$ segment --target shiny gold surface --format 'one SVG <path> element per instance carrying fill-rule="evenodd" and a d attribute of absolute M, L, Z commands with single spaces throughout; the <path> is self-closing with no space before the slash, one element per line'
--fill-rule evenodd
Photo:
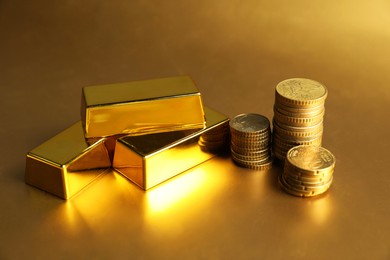
<path fill-rule="evenodd" d="M 205 106 L 206 128 L 201 130 L 194 130 L 178 131 L 136 136 L 126 136 L 118 139 L 114 156 L 113 164 L 113 168 L 122 174 L 143 189 L 147 190 L 215 156 L 217 152 L 211 152 L 210 149 L 204 149 L 199 144 L 200 137 L 214 130 L 228 127 L 229 118 Z"/>
<path fill-rule="evenodd" d="M 333 154 L 324 148 L 313 145 L 303 145 L 299 146 L 295 146 L 288 151 L 284 163 L 284 168 L 283 172 L 279 177 L 279 183 L 281 188 L 292 195 L 303 197 L 311 197 L 320 195 L 327 191 L 330 187 L 333 181 L 333 175 L 335 167 L 335 159 Z"/>
<path fill-rule="evenodd" d="M 97 140 L 93 144 L 89 145 L 84 138 L 84 132 L 80 121 L 65 130 L 32 150 L 28 152 L 26 162 L 25 181 L 29 184 L 67 200 L 93 181 L 100 175 L 105 172 L 107 168 L 111 166 L 111 162 L 106 148 L 104 144 L 104 139 Z"/>
<path fill-rule="evenodd" d="M 82 95 L 81 115 L 87 138 L 108 136 L 120 134 L 138 134 L 163 132 L 177 130 L 196 129 L 203 128 L 205 123 L 203 108 L 200 93 L 190 78 L 186 76 L 174 77 L 115 84 L 84 87 Z"/>
<path fill-rule="evenodd" d="M 387 137 L 389 132 L 390 76 L 390 3 L 386 1 L 287 1 L 281 0 L 209 1 L 46 1 L 1 0 L 0 5 L 0 75 L 0 130 L 2 147 L 0 154 L 0 259 L 230 259 L 389 259 L 390 253 L 390 187 L 389 170 L 390 144 Z M 242 113 L 260 113 L 272 119 L 275 87 L 283 79 L 296 77 L 313 78 L 328 87 L 322 144 L 338 158 L 333 182 L 329 191 L 318 197 L 303 199 L 288 195 L 279 188 L 277 176 L 284 170 L 277 164 L 266 174 L 235 166 L 230 157 L 216 157 L 146 192 L 118 174 L 105 174 L 82 192 L 65 201 L 24 183 L 26 153 L 80 119 L 80 93 L 83 86 L 165 77 L 173 75 L 189 75 L 195 80 L 205 103 L 231 118 Z"/>
<path fill-rule="evenodd" d="M 281 82 L 276 86 L 275 97 L 277 99 L 284 103 L 293 107 L 297 105 L 304 107 L 309 106 L 317 106 L 321 103 L 323 103 L 327 96 L 327 91 L 326 87 L 322 84 L 314 80 L 302 78 L 291 78 L 293 79 L 288 79 Z"/>

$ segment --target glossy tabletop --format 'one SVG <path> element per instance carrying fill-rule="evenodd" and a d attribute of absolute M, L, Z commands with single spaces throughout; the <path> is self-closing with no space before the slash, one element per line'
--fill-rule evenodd
<path fill-rule="evenodd" d="M 390 3 L 386 1 L 262 1 L 219 1 L 215 0 L 201 1 L 46 1 L 1 0 L 0 5 L 0 132 L 2 136 L 0 154 L 0 259 L 11 259 L 272 259 L 388 259 L 390 255 L 390 143 L 389 139 L 390 79 Z M 237 167 L 228 156 L 216 157 L 146 192 L 114 172 L 107 173 L 71 200 L 65 201 L 25 184 L 24 179 L 26 153 L 80 119 L 81 87 L 190 74 L 201 93 L 204 104 L 231 117 L 243 113 L 260 113 L 272 119 L 275 85 L 285 79 L 295 77 L 311 78 L 324 84 L 328 88 L 322 145 L 335 155 L 336 161 L 333 184 L 328 192 L 318 197 L 304 199 L 287 195 L 278 186 L 277 177 L 283 169 L 276 164 L 268 173 Z"/>

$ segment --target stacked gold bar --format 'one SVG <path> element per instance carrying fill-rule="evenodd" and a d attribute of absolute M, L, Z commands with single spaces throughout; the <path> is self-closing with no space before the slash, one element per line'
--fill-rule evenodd
<path fill-rule="evenodd" d="M 227 117 L 205 106 L 206 117 L 207 123 L 204 129 L 167 132 L 144 135 L 130 135 L 118 138 L 113 163 L 113 168 L 140 187 L 145 190 L 149 189 L 168 179 L 173 177 L 188 169 L 193 167 L 213 157 L 226 146 L 225 129 L 229 121 Z M 202 142 L 202 138 L 210 132 L 220 135 L 218 142 Z M 214 144 L 218 143 L 219 147 Z"/>
<path fill-rule="evenodd" d="M 258 114 L 242 114 L 237 116 L 230 121 L 231 143 L 231 155 L 234 162 L 239 165 L 248 168 L 258 170 L 265 170 L 271 168 L 272 164 L 270 149 L 271 138 L 270 121 L 265 117 Z"/>
<path fill-rule="evenodd" d="M 332 183 L 333 179 L 333 174 L 335 166 L 335 158 L 331 152 L 321 147 L 313 146 L 306 146 L 297 146 L 289 150 L 286 157 L 283 174 L 279 176 L 279 184 L 283 190 L 292 195 L 303 197 L 312 197 L 323 193 L 327 191 Z"/>
<path fill-rule="evenodd" d="M 288 150 L 297 145 L 310 145 L 321 146 L 323 130 L 323 118 L 325 111 L 324 105 L 327 94 L 327 90 L 324 85 L 314 80 L 299 78 L 293 78 L 282 81 L 276 86 L 275 95 L 274 115 L 273 120 L 273 153 L 275 157 L 284 162 Z"/>
<path fill-rule="evenodd" d="M 81 190 L 103 173 L 112 165 L 105 145 L 106 140 L 102 138 L 90 145 L 84 138 L 84 132 L 80 121 L 73 125 L 29 152 L 28 152 L 26 160 L 25 182 L 67 200 Z"/>
<path fill-rule="evenodd" d="M 229 118 L 211 109 L 203 107 L 200 93 L 191 79 L 185 76 L 88 87 L 83 88 L 81 110 L 81 121 L 31 151 L 27 155 L 25 179 L 27 183 L 67 200 L 92 182 L 101 174 L 107 172 L 108 168 L 113 167 L 126 177 L 145 190 L 150 188 L 178 174 L 207 160 L 226 149 L 229 137 L 228 126 Z"/>
<path fill-rule="evenodd" d="M 195 129 L 203 128 L 205 124 L 204 112 L 200 93 L 191 78 L 184 76 L 167 78 L 148 80 L 117 84 L 104 85 L 84 87 L 82 94 L 81 118 L 85 129 L 85 135 L 87 138 L 111 136 L 121 134 L 130 134 L 134 135 L 141 134 L 166 132 L 178 130 Z"/>

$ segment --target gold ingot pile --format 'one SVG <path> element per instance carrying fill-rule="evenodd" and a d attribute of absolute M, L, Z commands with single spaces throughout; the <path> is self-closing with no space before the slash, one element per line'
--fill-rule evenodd
<path fill-rule="evenodd" d="M 229 145 L 229 118 L 203 105 L 200 93 L 191 78 L 184 76 L 105 85 L 84 87 L 82 93 L 81 120 L 32 150 L 26 156 L 25 182 L 64 199 L 69 199 L 112 168 L 141 188 L 147 190 L 213 157 L 218 153 L 227 149 Z"/>
<path fill-rule="evenodd" d="M 326 192 L 329 188 L 333 180 L 333 174 L 335 166 L 335 156 L 324 148 L 311 145 L 312 146 L 301 145 L 303 146 L 297 146 L 289 150 L 286 157 L 283 174 L 279 176 L 279 184 L 281 188 L 289 194 L 301 197 L 312 197 Z"/>
<path fill-rule="evenodd" d="M 287 152 L 293 147 L 299 145 L 310 145 L 321 146 L 323 130 L 323 118 L 325 111 L 324 105 L 327 94 L 327 90 L 325 86 L 318 82 L 313 80 L 300 78 L 293 78 L 282 81 L 276 86 L 275 95 L 274 115 L 273 120 L 273 155 L 281 161 L 284 162 Z"/>
<path fill-rule="evenodd" d="M 264 170 L 269 168 L 272 166 L 272 162 L 270 149 L 271 137 L 270 122 L 266 117 L 256 114 L 241 114 L 232 119 L 229 124 L 230 125 L 231 141 L 231 155 L 234 162 L 239 165 L 248 168 L 258 170 Z"/>

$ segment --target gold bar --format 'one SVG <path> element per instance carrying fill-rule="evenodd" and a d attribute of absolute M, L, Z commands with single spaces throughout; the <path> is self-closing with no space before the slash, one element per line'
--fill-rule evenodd
<path fill-rule="evenodd" d="M 229 141 L 229 118 L 209 108 L 205 107 L 206 122 L 206 128 L 199 130 L 186 130 L 137 136 L 126 136 L 118 139 L 116 145 L 113 163 L 113 168 L 143 189 L 146 190 L 167 180 L 213 157 L 220 152 L 228 149 Z"/>
<path fill-rule="evenodd" d="M 84 137 L 84 132 L 81 121 L 73 125 L 29 152 L 28 152 L 26 160 L 25 182 L 29 184 L 53 194 L 64 199 L 68 199 L 74 195 L 94 180 L 111 166 L 111 162 L 105 144 L 105 139 L 102 138 L 89 145 Z"/>
<path fill-rule="evenodd" d="M 119 134 L 121 135 L 117 135 L 109 136 L 104 138 L 104 143 L 106 147 L 107 151 L 109 155 L 110 161 L 112 162 L 116 144 L 116 140 L 121 137 L 125 136 L 125 134 Z M 92 138 L 86 138 L 88 145 L 91 145 L 98 141 L 102 139 L 102 137 L 94 137 Z"/>
<path fill-rule="evenodd" d="M 81 116 L 85 132 L 86 138 L 99 137 L 103 137 L 121 134 L 141 134 L 203 128 L 205 124 L 204 113 L 201 99 L 201 95 L 191 78 L 184 76 L 174 77 L 117 84 L 84 87 L 82 94 Z"/>

